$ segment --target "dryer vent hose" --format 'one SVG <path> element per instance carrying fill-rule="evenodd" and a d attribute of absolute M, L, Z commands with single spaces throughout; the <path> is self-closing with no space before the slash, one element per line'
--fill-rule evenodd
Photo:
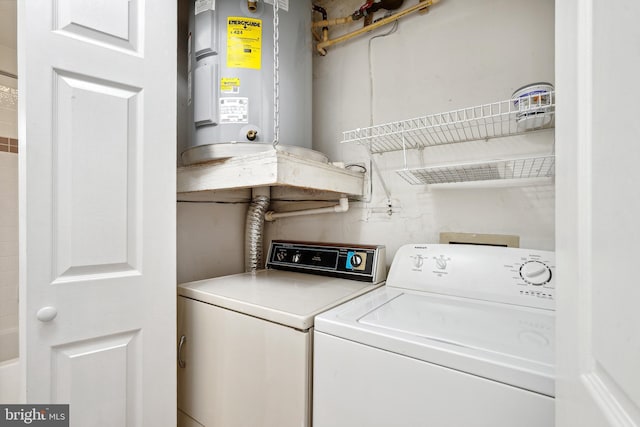
<path fill-rule="evenodd" d="M 262 267 L 263 261 L 263 244 L 264 222 L 264 217 L 270 203 L 269 196 L 259 195 L 253 198 L 247 213 L 245 231 L 245 272 L 253 272 Z"/>

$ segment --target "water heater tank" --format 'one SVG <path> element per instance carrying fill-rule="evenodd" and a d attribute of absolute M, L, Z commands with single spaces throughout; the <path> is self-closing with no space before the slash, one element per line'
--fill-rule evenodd
<path fill-rule="evenodd" d="M 183 154 L 183 163 L 190 164 L 202 159 L 202 152 L 212 158 L 229 156 L 229 150 L 245 151 L 249 145 L 260 145 L 266 150 L 274 141 L 274 101 L 273 0 L 196 0 L 191 6 L 190 20 L 188 87 L 189 116 L 193 124 L 190 134 L 189 147 Z M 311 145 L 311 101 L 312 81 L 311 16 L 312 12 L 310 0 L 278 0 L 279 63 L 280 144 L 310 149 Z"/>

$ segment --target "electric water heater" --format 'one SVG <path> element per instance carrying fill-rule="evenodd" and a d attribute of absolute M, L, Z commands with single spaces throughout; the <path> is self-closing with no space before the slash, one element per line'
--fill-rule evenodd
<path fill-rule="evenodd" d="M 274 139 L 274 14 L 273 1 L 221 0 L 197 0 L 191 4 L 188 47 L 188 93 L 189 117 L 192 123 L 188 148 L 214 144 L 225 144 L 232 149 L 250 144 L 272 144 Z M 312 42 L 310 29 L 312 12 L 310 0 L 277 0 L 278 4 L 279 86 L 279 143 L 311 149 Z"/>

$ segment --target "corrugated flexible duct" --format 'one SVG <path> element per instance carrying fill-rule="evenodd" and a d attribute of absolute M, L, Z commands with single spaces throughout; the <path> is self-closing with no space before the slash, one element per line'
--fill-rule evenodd
<path fill-rule="evenodd" d="M 263 245 L 264 223 L 264 217 L 270 203 L 270 187 L 261 187 L 252 189 L 252 200 L 247 213 L 245 229 L 245 272 L 254 272 L 258 269 L 263 267 Z"/>

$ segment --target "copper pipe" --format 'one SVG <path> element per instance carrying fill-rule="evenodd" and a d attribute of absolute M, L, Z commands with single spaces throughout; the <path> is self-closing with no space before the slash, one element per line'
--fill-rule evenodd
<path fill-rule="evenodd" d="M 375 22 L 367 26 L 333 39 L 327 40 L 317 44 L 316 48 L 321 55 L 326 55 L 326 48 L 345 41 L 357 36 L 370 32 L 380 27 L 395 21 L 416 11 L 423 11 L 430 6 L 439 2 L 441 0 L 424 0 L 426 1 L 421 1 L 417 4 L 392 15 Z M 338 21 L 343 20 L 346 22 L 352 22 L 351 16 L 346 18 L 339 18 L 337 19 L 314 23 L 313 25 L 322 24 L 317 26 L 325 26 L 334 25 L 332 21 Z"/>
<path fill-rule="evenodd" d="M 320 36 L 314 28 L 312 28 L 311 31 L 314 38 L 318 42 L 322 40 L 321 36 Z"/>
<path fill-rule="evenodd" d="M 315 29 L 312 28 L 312 34 L 314 38 L 317 42 L 326 41 L 329 39 L 328 34 L 328 28 L 324 27 L 323 27 L 321 36 Z"/>
<path fill-rule="evenodd" d="M 348 23 L 353 22 L 353 17 L 351 16 L 347 16 L 347 17 L 331 19 L 329 20 L 316 21 L 312 23 L 312 27 L 327 27 L 331 26 L 344 24 Z"/>

